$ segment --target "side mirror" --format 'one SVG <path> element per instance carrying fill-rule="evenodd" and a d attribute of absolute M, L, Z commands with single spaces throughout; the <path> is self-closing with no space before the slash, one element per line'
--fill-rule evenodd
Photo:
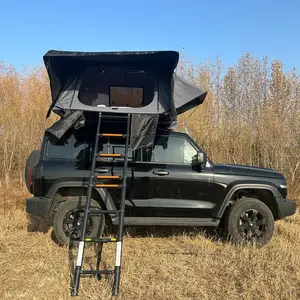
<path fill-rule="evenodd" d="M 199 171 L 204 169 L 206 165 L 207 161 L 207 157 L 205 153 L 201 152 L 198 152 L 197 155 L 197 161 L 198 169 Z"/>

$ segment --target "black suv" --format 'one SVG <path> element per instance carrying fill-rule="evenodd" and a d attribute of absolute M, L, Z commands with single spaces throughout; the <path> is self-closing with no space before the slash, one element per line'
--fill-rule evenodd
<path fill-rule="evenodd" d="M 295 213 L 296 206 L 295 201 L 287 200 L 287 187 L 285 177 L 274 170 L 240 165 L 230 165 L 214 164 L 190 136 L 184 133 L 164 131 L 156 135 L 154 147 L 137 150 L 129 153 L 125 225 L 137 225 L 222 226 L 230 239 L 235 242 L 255 242 L 261 245 L 265 244 L 271 239 L 274 229 L 274 221 Z M 34 196 L 27 199 L 27 213 L 48 218 L 53 220 L 54 231 L 59 243 L 65 244 L 69 237 L 76 238 L 80 237 L 80 225 L 83 218 L 83 213 L 90 169 L 91 155 L 93 147 L 94 133 L 83 127 L 70 135 L 67 140 L 60 144 L 54 145 L 44 136 L 40 151 L 33 151 L 28 157 L 26 171 L 26 181 L 28 189 Z M 120 190 L 93 188 L 92 208 L 117 210 L 120 202 Z M 97 161 L 96 175 L 122 175 L 123 162 L 117 158 L 102 159 Z M 88 224 L 88 232 L 90 236 L 101 236 L 105 224 L 118 225 L 118 216 L 112 215 L 103 220 L 98 217 L 90 217 Z M 110 140 L 102 140 L 99 153 L 124 153 L 123 140 L 110 138 Z"/>

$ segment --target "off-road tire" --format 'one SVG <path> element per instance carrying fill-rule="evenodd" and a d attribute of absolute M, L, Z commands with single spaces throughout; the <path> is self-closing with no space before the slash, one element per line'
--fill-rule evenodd
<path fill-rule="evenodd" d="M 258 246 L 262 246 L 266 244 L 271 240 L 274 230 L 275 224 L 273 215 L 271 211 L 264 203 L 259 200 L 254 198 L 245 197 L 240 199 L 233 203 L 225 215 L 224 223 L 224 227 L 225 233 L 228 239 L 235 244 L 249 244 L 247 243 L 255 244 Z M 241 233 L 241 223 L 245 217 L 245 213 L 251 211 L 258 212 L 260 217 L 260 223 L 265 223 L 264 227 L 261 227 L 262 225 L 258 228 L 263 228 L 261 231 L 261 236 L 249 237 L 245 237 L 246 233 Z M 252 221 L 251 223 L 248 227 L 253 225 Z"/>
<path fill-rule="evenodd" d="M 78 210 L 82 211 L 84 210 L 86 201 L 85 196 L 81 197 L 73 197 L 69 200 L 67 200 L 59 205 L 56 212 L 54 216 L 53 225 L 54 229 L 54 233 L 58 243 L 61 245 L 69 245 L 70 241 L 69 237 L 66 234 L 64 230 L 65 225 L 64 224 L 64 220 L 68 213 Z M 98 217 L 100 216 L 91 216 L 90 219 L 92 223 L 92 230 L 88 236 L 95 238 L 101 237 L 104 230 L 105 224 L 105 216 Z M 90 209 L 102 209 L 98 202 L 92 199 L 91 200 L 91 204 Z M 75 246 L 76 246 L 76 242 L 71 242 Z"/>

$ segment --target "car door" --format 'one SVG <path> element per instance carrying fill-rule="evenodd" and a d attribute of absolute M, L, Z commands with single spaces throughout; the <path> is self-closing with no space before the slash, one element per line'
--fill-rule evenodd
<path fill-rule="evenodd" d="M 154 147 L 151 155 L 149 167 L 150 181 L 150 191 L 149 210 L 152 216 L 161 217 L 198 217 L 200 218 L 211 217 L 214 205 L 212 197 L 211 198 L 213 185 L 212 186 L 213 175 L 212 168 L 208 167 L 199 172 L 192 167 L 192 161 L 197 153 L 197 148 L 187 135 L 176 133 L 170 133 L 172 134 L 159 136 L 156 138 Z"/>
<path fill-rule="evenodd" d="M 139 155 L 132 152 L 129 147 L 128 159 L 126 196 L 125 205 L 125 215 L 133 217 L 143 216 L 147 215 L 150 195 L 149 182 L 149 164 L 142 162 Z M 122 176 L 123 174 L 124 158 L 105 158 L 97 165 L 96 174 L 98 173 L 104 175 L 117 175 Z M 124 155 L 125 151 L 124 141 L 117 139 L 110 139 L 109 143 L 104 143 L 100 146 L 99 153 L 119 154 Z M 110 194 L 116 206 L 119 207 L 121 198 L 121 189 L 109 189 Z M 102 183 L 116 183 L 109 179 L 105 179 Z M 118 184 L 122 184 L 120 180 Z"/>

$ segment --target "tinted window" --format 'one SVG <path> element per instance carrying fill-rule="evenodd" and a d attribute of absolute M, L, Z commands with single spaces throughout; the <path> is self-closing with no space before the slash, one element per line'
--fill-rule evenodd
<path fill-rule="evenodd" d="M 72 134 L 70 137 L 63 142 L 59 144 L 55 145 L 51 144 L 48 140 L 46 155 L 46 157 L 52 158 L 67 159 L 75 159 L 79 160 L 83 158 L 88 149 L 88 146 L 82 138 L 76 137 Z"/>
<path fill-rule="evenodd" d="M 197 153 L 196 149 L 191 145 L 189 141 L 185 139 L 180 137 L 170 136 L 162 136 L 156 138 L 155 143 L 153 149 L 148 148 L 136 152 L 136 161 L 147 161 L 168 163 L 191 164 L 193 159 Z"/>
<path fill-rule="evenodd" d="M 189 141 L 181 137 L 169 136 L 161 136 L 156 138 L 154 148 L 150 148 L 142 149 L 135 151 L 135 161 L 171 163 L 191 164 L 194 157 L 197 153 L 196 149 L 191 145 Z M 92 143 L 88 144 L 85 142 L 86 134 L 76 135 L 77 136 L 72 135 L 63 143 L 57 145 L 53 145 L 49 141 L 47 145 L 46 157 L 65 159 L 73 159 L 80 160 L 86 157 L 89 161 L 89 149 L 93 147 Z M 124 140 L 120 139 L 111 139 L 109 145 L 109 153 L 115 153 L 124 154 L 125 151 Z M 99 153 L 108 153 L 108 149 L 106 142 L 102 143 L 99 140 Z M 130 148 L 128 148 L 129 159 L 132 159 L 132 152 Z"/>
<path fill-rule="evenodd" d="M 187 164 L 191 164 L 194 157 L 197 153 L 196 149 L 190 144 L 190 142 L 183 138 L 179 137 L 163 136 L 156 139 L 154 147 L 152 154 L 151 161 L 156 162 L 176 163 Z"/>

